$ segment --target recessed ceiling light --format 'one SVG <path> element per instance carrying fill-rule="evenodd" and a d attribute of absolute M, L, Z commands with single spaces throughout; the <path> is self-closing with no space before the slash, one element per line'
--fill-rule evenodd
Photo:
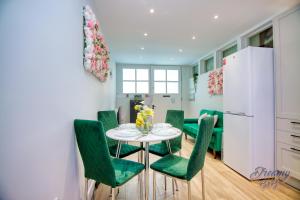
<path fill-rule="evenodd" d="M 196 36 L 192 36 L 192 39 L 195 40 L 196 38 Z"/>
<path fill-rule="evenodd" d="M 183 52 L 183 50 L 181 49 L 177 50 L 180 52 Z"/>
<path fill-rule="evenodd" d="M 214 15 L 214 18 L 215 20 L 219 18 L 219 16 L 218 15 Z"/>
<path fill-rule="evenodd" d="M 148 33 L 144 33 L 144 36 L 147 37 L 148 35 Z"/>
<path fill-rule="evenodd" d="M 144 47 L 139 48 L 142 50 L 144 50 Z"/>
<path fill-rule="evenodd" d="M 156 11 L 153 9 L 154 8 L 150 9 L 150 13 L 152 14 Z"/>

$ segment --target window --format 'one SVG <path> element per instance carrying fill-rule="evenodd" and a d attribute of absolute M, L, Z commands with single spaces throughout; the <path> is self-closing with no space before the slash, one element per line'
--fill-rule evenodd
<path fill-rule="evenodd" d="M 205 73 L 213 70 L 214 68 L 214 57 L 213 57 L 206 59 L 204 62 L 204 72 L 202 73 Z"/>
<path fill-rule="evenodd" d="M 272 27 L 271 27 L 267 29 L 254 35 L 249 38 L 249 46 L 260 47 L 268 47 L 273 48 L 273 31 Z"/>
<path fill-rule="evenodd" d="M 133 93 L 137 93 L 142 94 L 149 93 L 149 70 L 147 69 L 129 69 L 125 68 L 127 69 L 123 69 L 123 93 L 128 94 Z"/>
<path fill-rule="evenodd" d="M 219 68 L 223 66 L 224 64 L 224 58 L 236 52 L 237 52 L 237 44 L 234 45 L 229 47 L 223 50 L 221 50 L 220 58 L 218 59 L 220 59 L 218 63 L 217 68 Z"/>
<path fill-rule="evenodd" d="M 233 45 L 235 46 L 232 46 L 226 49 L 222 52 L 222 59 L 236 52 L 237 52 L 237 45 Z"/>
<path fill-rule="evenodd" d="M 179 86 L 179 71 L 177 70 L 170 70 L 156 69 L 158 70 L 154 70 L 154 93 L 157 94 L 178 94 Z"/>

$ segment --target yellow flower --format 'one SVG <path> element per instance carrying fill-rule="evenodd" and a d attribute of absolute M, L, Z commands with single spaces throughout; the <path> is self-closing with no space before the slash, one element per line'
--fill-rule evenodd
<path fill-rule="evenodd" d="M 144 125 L 144 123 L 138 120 L 136 122 L 136 126 L 139 127 L 145 126 Z"/>
<path fill-rule="evenodd" d="M 144 114 L 147 116 L 153 116 L 154 114 L 154 113 L 153 109 L 147 108 L 144 110 Z"/>
<path fill-rule="evenodd" d="M 138 111 L 141 109 L 141 105 L 135 105 L 134 108 L 137 112 Z"/>
<path fill-rule="evenodd" d="M 141 114 L 139 113 L 138 113 L 136 121 L 136 126 L 139 127 L 143 126 L 144 124 L 145 123 L 143 118 Z"/>

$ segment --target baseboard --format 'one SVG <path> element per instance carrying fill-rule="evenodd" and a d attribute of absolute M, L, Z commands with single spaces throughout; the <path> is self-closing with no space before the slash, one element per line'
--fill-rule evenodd
<path fill-rule="evenodd" d="M 290 177 L 286 180 L 288 181 L 285 181 L 286 183 L 295 188 L 299 190 L 300 190 L 300 180 L 296 179 L 292 177 Z"/>

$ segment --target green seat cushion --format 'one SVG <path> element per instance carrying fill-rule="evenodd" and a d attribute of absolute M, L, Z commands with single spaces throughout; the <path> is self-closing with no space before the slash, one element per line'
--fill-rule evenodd
<path fill-rule="evenodd" d="M 169 154 L 169 150 L 165 142 L 160 142 L 162 143 L 153 144 L 149 146 L 149 152 L 151 153 L 162 157 L 167 155 Z M 179 151 L 180 149 L 180 148 L 175 146 L 174 144 L 172 148 L 172 153 L 175 153 Z"/>
<path fill-rule="evenodd" d="M 186 179 L 188 162 L 189 160 L 185 158 L 170 154 L 158 160 L 152 164 L 151 164 L 150 168 L 154 170 L 168 175 L 174 177 L 181 179 Z"/>
<path fill-rule="evenodd" d="M 121 159 L 116 158 L 112 158 L 112 163 L 115 171 L 116 181 L 116 186 L 120 186 L 127 182 L 128 181 L 136 175 L 140 173 L 145 167 L 143 164 L 132 161 Z"/>
<path fill-rule="evenodd" d="M 120 155 L 119 158 L 123 158 L 139 151 L 143 149 L 142 148 L 137 146 L 126 144 L 122 144 L 121 147 Z M 116 157 L 117 147 L 117 145 L 115 145 L 110 147 L 109 148 L 110 154 L 115 157 Z"/>
<path fill-rule="evenodd" d="M 197 135 L 199 127 L 197 123 L 196 124 L 194 123 L 192 124 L 184 124 L 184 130 L 186 130 L 195 134 L 196 135 Z"/>

